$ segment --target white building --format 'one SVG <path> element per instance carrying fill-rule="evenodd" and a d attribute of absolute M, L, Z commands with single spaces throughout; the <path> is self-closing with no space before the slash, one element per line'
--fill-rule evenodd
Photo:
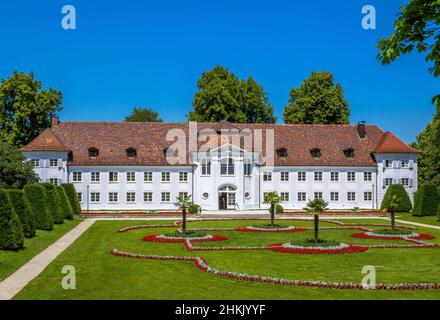
<path fill-rule="evenodd" d="M 310 198 L 321 197 L 328 201 L 330 209 L 374 209 L 379 207 L 388 185 L 399 183 L 405 187 L 411 199 L 417 188 L 417 152 L 390 132 L 385 133 L 376 126 L 361 122 L 357 125 L 299 125 L 208 123 L 128 123 L 106 122 L 60 122 L 54 117 L 51 127 L 22 149 L 26 157 L 32 161 L 41 181 L 56 183 L 73 183 L 77 191 L 83 210 L 175 210 L 174 202 L 179 193 L 186 193 L 205 210 L 245 210 L 267 208 L 263 202 L 265 192 L 277 191 L 283 198 L 283 207 L 288 210 L 302 209 Z M 176 141 L 182 142 L 178 151 Z"/>

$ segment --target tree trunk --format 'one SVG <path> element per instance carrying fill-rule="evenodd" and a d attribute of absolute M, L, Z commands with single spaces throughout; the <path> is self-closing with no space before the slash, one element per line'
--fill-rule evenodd
<path fill-rule="evenodd" d="M 182 213 L 182 233 L 186 233 L 186 210 L 187 209 L 183 208 Z"/>
<path fill-rule="evenodd" d="M 275 207 L 275 205 L 273 204 L 271 204 L 271 214 L 270 212 L 271 216 L 271 224 L 273 227 L 274 223 Z"/>
<path fill-rule="evenodd" d="M 314 216 L 314 242 L 317 243 L 319 242 L 319 217 L 316 213 Z"/>
<path fill-rule="evenodd" d="M 391 226 L 392 230 L 395 230 L 395 215 L 394 211 L 392 211 L 390 212 L 391 216 Z"/>

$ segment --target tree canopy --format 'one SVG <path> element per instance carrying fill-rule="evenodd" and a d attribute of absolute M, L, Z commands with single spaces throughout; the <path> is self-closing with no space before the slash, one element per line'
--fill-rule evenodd
<path fill-rule="evenodd" d="M 61 102 L 62 98 L 61 92 L 50 88 L 46 90 L 41 89 L 42 85 L 40 81 L 35 80 L 32 71 L 28 74 L 15 71 L 9 79 L 3 79 L 0 85 L 0 139 L 5 140 L 14 145 L 20 147 L 26 144 L 40 134 L 42 130 L 50 126 L 51 122 L 51 117 L 62 110 Z"/>
<path fill-rule="evenodd" d="M 290 124 L 349 124 L 349 119 L 350 111 L 347 100 L 345 100 L 343 90 L 340 84 L 334 84 L 334 78 L 332 73 L 323 71 L 325 72 L 313 72 L 310 77 L 305 80 L 299 88 L 293 88 L 290 93 L 289 104 L 285 106 L 284 115 L 284 122 Z"/>
<path fill-rule="evenodd" d="M 25 158 L 21 151 L 14 146 L 0 140 L 0 188 L 15 188 L 20 189 L 24 187 L 24 185 L 31 183 L 38 182 L 38 178 L 33 169 L 32 164 L 28 161 L 25 162 Z"/>
<path fill-rule="evenodd" d="M 162 120 L 159 116 L 159 114 L 150 108 L 137 108 L 135 107 L 131 113 L 127 116 L 125 117 L 125 121 L 128 122 L 162 122 Z"/>
<path fill-rule="evenodd" d="M 244 80 L 239 79 L 234 73 L 223 67 L 218 66 L 208 72 L 203 73 L 197 84 L 198 91 L 195 94 L 193 102 L 194 110 L 188 114 L 189 121 L 212 122 L 228 121 L 238 123 L 275 123 L 275 118 L 273 114 L 273 109 L 263 88 L 251 76 Z"/>

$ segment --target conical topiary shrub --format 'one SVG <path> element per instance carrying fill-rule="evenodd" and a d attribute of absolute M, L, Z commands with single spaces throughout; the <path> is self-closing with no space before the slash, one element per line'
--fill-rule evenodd
<path fill-rule="evenodd" d="M 6 192 L 2 189 L 0 189 L 0 249 L 5 250 L 17 250 L 23 247 L 24 243 L 24 236 L 22 227 L 18 216 L 13 209 L 8 196 Z"/>
<path fill-rule="evenodd" d="M 28 238 L 34 237 L 36 233 L 36 223 L 35 218 L 33 214 L 28 200 L 24 192 L 24 191 L 16 189 L 7 189 L 6 191 L 9 197 L 12 206 L 19 218 L 23 229 L 24 236 Z"/>
<path fill-rule="evenodd" d="M 387 190 L 382 201 L 381 208 L 383 210 L 388 209 L 389 207 L 390 202 L 394 195 L 396 195 L 398 199 L 397 203 L 398 205 L 395 211 L 398 212 L 410 212 L 412 209 L 412 204 L 407 192 L 403 186 L 399 184 L 393 184 L 395 185 L 390 185 Z"/>
<path fill-rule="evenodd" d="M 75 188 L 73 184 L 62 184 L 62 186 L 65 190 L 70 203 L 73 210 L 73 214 L 75 214 L 77 215 L 81 213 L 81 208 Z"/>
<path fill-rule="evenodd" d="M 29 201 L 36 223 L 37 229 L 42 230 L 46 230 L 48 231 L 53 229 L 53 219 L 52 214 L 48 206 L 47 200 L 46 189 L 42 185 L 37 183 L 24 186 L 24 191 Z"/>
<path fill-rule="evenodd" d="M 64 223 L 64 215 L 59 196 L 55 185 L 51 183 L 41 183 L 41 184 L 46 190 L 48 205 L 51 211 L 53 218 L 54 223 L 56 224 L 60 224 Z"/>
<path fill-rule="evenodd" d="M 66 194 L 65 189 L 61 186 L 57 186 L 56 189 L 58 193 L 59 198 L 61 202 L 61 206 L 63 211 L 64 217 L 66 219 L 72 220 L 73 218 L 73 210 L 69 201 Z"/>
<path fill-rule="evenodd" d="M 438 207 L 440 203 L 440 196 L 436 185 L 428 182 L 422 185 L 415 194 L 415 201 L 413 213 L 414 216 L 435 216 L 437 213 Z"/>

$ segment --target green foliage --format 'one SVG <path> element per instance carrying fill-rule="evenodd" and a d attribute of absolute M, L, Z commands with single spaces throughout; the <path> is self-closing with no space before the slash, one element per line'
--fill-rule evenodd
<path fill-rule="evenodd" d="M 28 200 L 24 192 L 25 191 L 14 189 L 5 189 L 9 197 L 12 206 L 19 218 L 23 229 L 24 236 L 28 238 L 34 237 L 36 233 L 36 223 L 35 218 L 33 214 Z"/>
<path fill-rule="evenodd" d="M 61 186 L 56 186 L 56 188 L 62 209 L 63 215 L 64 213 L 64 218 L 67 219 L 72 220 L 73 218 L 73 210 L 71 205 L 69 201 L 66 193 L 64 188 Z"/>
<path fill-rule="evenodd" d="M 62 186 L 65 190 L 70 203 L 73 210 L 73 214 L 80 214 L 81 212 L 81 206 L 79 202 L 77 194 L 75 188 L 73 184 L 62 184 Z"/>
<path fill-rule="evenodd" d="M 190 206 L 192 204 L 191 199 L 191 195 L 186 196 L 186 197 L 181 194 L 179 194 L 177 198 L 177 203 L 176 201 L 175 205 L 178 209 L 179 210 L 187 210 Z"/>
<path fill-rule="evenodd" d="M 281 196 L 276 193 L 278 192 L 272 191 L 274 192 L 269 192 L 264 195 L 264 203 L 276 206 L 279 205 L 282 200 Z"/>
<path fill-rule="evenodd" d="M 438 207 L 440 203 L 440 197 L 439 192 L 437 188 L 434 184 L 427 182 L 421 186 L 415 194 L 415 201 L 413 213 L 414 216 L 435 216 L 437 212 Z"/>
<path fill-rule="evenodd" d="M 407 192 L 403 186 L 399 184 L 395 184 L 389 186 L 385 194 L 381 204 L 381 210 L 388 210 L 386 211 L 394 210 L 394 212 L 408 212 L 412 210 L 412 204 Z"/>
<path fill-rule="evenodd" d="M 47 199 L 48 207 L 49 207 L 52 214 L 54 223 L 57 224 L 62 224 L 64 221 L 64 213 L 61 205 L 61 201 L 60 199 L 55 185 L 50 183 L 41 183 L 41 184 L 46 190 Z"/>
<path fill-rule="evenodd" d="M 11 204 L 8 196 L 5 190 L 0 189 L 0 249 L 7 250 L 17 250 L 23 247 L 24 241 L 24 236 L 23 231 L 20 220 L 13 208 Z"/>
<path fill-rule="evenodd" d="M 0 140 L 0 187 L 7 188 L 15 188 L 19 189 L 23 188 L 25 184 L 33 183 L 38 181 L 38 177 L 33 170 L 32 163 L 29 161 L 25 161 L 26 159 L 23 155 L 21 151 L 17 148 L 7 143 Z M 2 126 L 0 123 L 0 131 Z"/>
<path fill-rule="evenodd" d="M 198 90 L 195 95 L 193 103 L 194 110 L 188 114 L 189 121 L 210 122 L 214 122 L 227 121 L 235 123 L 274 123 L 275 119 L 273 112 L 273 108 L 270 104 L 263 88 L 251 77 L 244 80 L 240 79 L 223 67 L 218 66 L 208 72 L 203 73 L 197 84 Z"/>
<path fill-rule="evenodd" d="M 276 213 L 279 214 L 280 214 L 284 213 L 284 209 L 282 205 L 281 204 L 277 204 L 276 207 Z"/>
<path fill-rule="evenodd" d="M 430 61 L 434 64 L 429 70 L 437 78 L 440 74 L 440 2 L 437 0 L 410 0 L 408 4 L 401 7 L 398 17 L 394 24 L 395 33 L 388 38 L 380 40 L 378 44 L 380 51 L 377 58 L 384 64 L 388 64 L 403 55 L 409 53 L 415 49 L 420 53 L 427 52 L 425 60 Z"/>
<path fill-rule="evenodd" d="M 201 207 L 197 204 L 193 203 L 191 204 L 190 204 L 188 208 L 188 212 L 192 214 L 196 214 L 201 213 Z"/>
<path fill-rule="evenodd" d="M 334 76 L 329 72 L 313 72 L 309 78 L 305 79 L 302 85 L 298 88 L 293 88 L 290 93 L 289 105 L 285 106 L 284 113 L 284 122 L 290 124 L 349 124 L 350 109 L 346 100 L 345 101 L 343 90 L 340 84 L 334 84 Z"/>
<path fill-rule="evenodd" d="M 47 230 L 49 231 L 53 229 L 53 217 L 50 209 L 48 205 L 46 190 L 42 185 L 38 184 L 31 184 L 24 187 L 24 191 L 29 201 L 36 223 L 37 229 L 42 230 Z"/>
<path fill-rule="evenodd" d="M 51 123 L 51 117 L 62 110 L 61 104 L 62 96 L 61 92 L 53 89 L 41 90 L 41 82 L 35 80 L 32 72 L 28 74 L 15 71 L 13 75 L 8 79 L 3 79 L 0 85 L 0 140 L 5 140 L 14 145 L 20 147 L 28 143 L 40 134 L 42 130 L 49 127 Z"/>
<path fill-rule="evenodd" d="M 126 122 L 162 122 L 162 119 L 160 118 L 158 113 L 153 110 L 149 108 L 134 108 L 130 115 L 126 116 L 125 119 Z"/>
<path fill-rule="evenodd" d="M 315 215 L 319 215 L 318 216 L 324 212 L 328 207 L 328 201 L 327 203 L 324 199 L 318 198 L 313 199 L 315 200 L 309 200 L 304 210 Z"/>

